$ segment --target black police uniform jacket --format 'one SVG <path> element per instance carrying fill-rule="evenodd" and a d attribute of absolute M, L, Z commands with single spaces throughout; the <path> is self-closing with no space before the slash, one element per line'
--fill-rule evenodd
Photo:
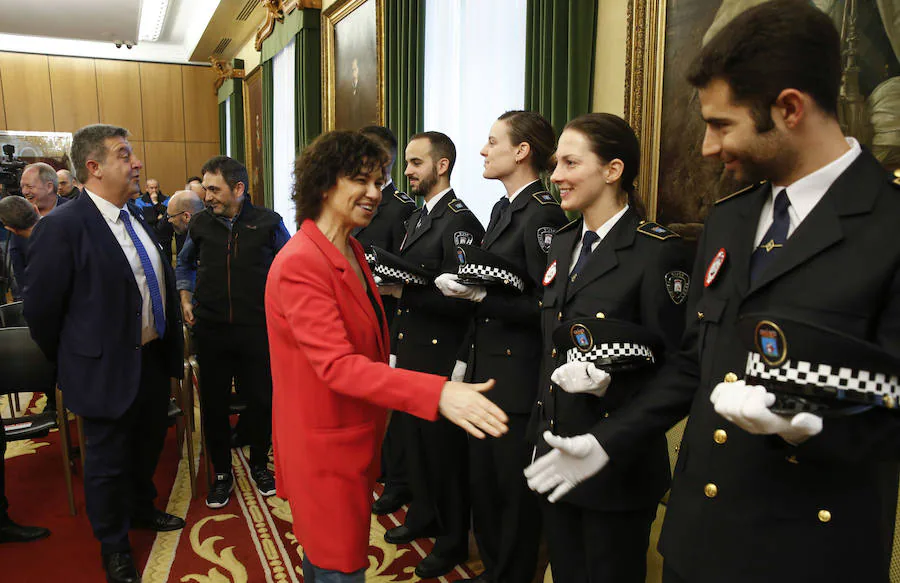
<path fill-rule="evenodd" d="M 620 457 L 631 455 L 637 441 L 666 429 L 691 409 L 679 455 L 659 549 L 667 562 L 682 578 L 696 583 L 747 582 L 887 582 L 896 507 L 900 422 L 896 412 L 878 408 L 850 417 L 825 419 L 822 433 L 795 447 L 776 436 L 751 435 L 716 414 L 709 399 L 712 390 L 730 371 L 742 378 L 748 356 L 736 333 L 737 314 L 767 311 L 809 322 L 879 344 L 893 354 L 900 354 L 900 239 L 897 235 L 897 219 L 900 215 L 900 189 L 865 149 L 805 218 L 756 282 L 749 284 L 749 265 L 760 212 L 772 186 L 766 184 L 721 201 L 710 215 L 699 245 L 687 311 L 687 324 L 681 350 L 660 373 L 645 399 L 595 434 L 610 456 L 610 470 Z M 708 288 L 703 279 L 709 264 L 722 248 L 727 258 Z"/>
<path fill-rule="evenodd" d="M 633 209 L 628 209 L 593 252 L 574 282 L 569 274 L 574 249 L 581 246 L 582 219 L 572 222 L 554 235 L 548 261 L 548 282 L 555 261 L 556 275 L 545 286 L 541 316 L 544 342 L 538 398 L 531 420 L 530 435 L 537 445 L 537 457 L 551 450 L 542 437 L 544 430 L 566 437 L 584 434 L 614 418 L 618 409 L 628 402 L 642 398 L 641 392 L 652 377 L 652 369 L 615 373 L 605 396 L 568 394 L 549 380 L 552 372 L 566 361 L 565 352 L 553 345 L 552 334 L 562 321 L 574 318 L 606 317 L 629 321 L 644 326 L 658 334 L 666 344 L 666 352 L 677 347 L 683 329 L 685 296 L 671 296 L 666 287 L 666 274 L 687 270 L 683 242 L 676 234 L 653 223 L 644 223 Z M 603 511 L 618 511 L 652 507 L 661 499 L 669 484 L 670 470 L 665 436 L 660 432 L 650 443 L 615 460 L 606 470 L 578 485 L 560 502 Z M 664 360 L 667 354 L 654 354 L 658 362 Z M 657 228 L 656 234 L 647 227 Z"/>
<path fill-rule="evenodd" d="M 415 200 L 407 194 L 398 190 L 394 184 L 390 183 L 382 189 L 382 198 L 369 225 L 354 230 L 353 235 L 365 248 L 373 245 L 397 255 L 407 227 L 406 221 L 416 209 Z"/>
<path fill-rule="evenodd" d="M 281 215 L 269 209 L 255 206 L 246 197 L 230 231 L 224 223 L 208 210 L 193 214 L 189 226 L 189 233 L 197 252 L 198 264 L 194 297 L 196 304 L 194 314 L 199 321 L 214 323 L 265 326 L 264 293 L 269 268 L 276 254 L 276 232 L 282 224 Z"/>
<path fill-rule="evenodd" d="M 406 285 L 396 310 L 392 330 L 392 346 L 396 347 L 398 367 L 437 374 L 450 375 L 474 308 L 472 301 L 445 297 L 433 284 L 428 286 Z M 456 246 L 461 243 L 476 244 L 483 239 L 484 229 L 473 213 L 450 190 L 439 201 L 432 211 L 424 217 L 420 229 L 415 229 L 423 209 L 418 209 L 409 217 L 408 226 L 400 252 L 401 257 L 437 274 L 456 271 L 457 261 Z"/>
<path fill-rule="evenodd" d="M 540 181 L 535 181 L 520 192 L 495 224 L 490 225 L 482 244 L 483 248 L 515 265 L 521 274 L 525 275 L 526 289 L 521 295 L 498 285 L 490 288 L 482 302 L 475 304 L 475 319 L 468 354 L 468 371 L 470 380 L 483 382 L 491 378 L 497 379 L 498 385 L 486 395 L 507 413 L 529 414 L 535 401 L 542 343 L 540 327 L 540 301 L 543 294 L 541 279 L 545 271 L 552 235 L 568 221 L 555 199 L 546 191 Z"/>

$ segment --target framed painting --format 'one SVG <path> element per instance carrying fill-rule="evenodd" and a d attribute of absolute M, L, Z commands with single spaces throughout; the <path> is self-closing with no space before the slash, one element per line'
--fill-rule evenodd
<path fill-rule="evenodd" d="M 263 206 L 265 198 L 264 190 L 263 149 L 264 138 L 263 129 L 263 102 L 262 67 L 258 66 L 252 72 L 245 76 L 243 85 L 245 161 L 250 182 L 250 192 L 252 205 Z"/>
<path fill-rule="evenodd" d="M 322 13 L 322 32 L 323 124 L 324 130 L 343 129 L 355 130 L 370 124 L 383 125 L 385 117 L 384 50 L 384 0 L 338 0 Z"/>
<path fill-rule="evenodd" d="M 64 169 L 72 170 L 69 155 L 73 134 L 65 132 L 0 131 L 0 146 L 2 153 L 0 157 L 0 196 L 19 193 L 19 182 L 22 170 L 26 165 L 38 162 L 47 163 L 57 170 Z"/>
<path fill-rule="evenodd" d="M 651 217 L 688 235 L 697 230 L 715 201 L 742 186 L 727 178 L 719 161 L 703 159 L 701 149 L 705 128 L 700 116 L 696 91 L 686 81 L 687 70 L 703 44 L 736 16 L 763 0 L 632 0 L 629 6 L 629 48 L 626 69 L 626 117 L 640 137 L 643 163 L 639 179 L 639 188 Z M 814 4 L 830 16 L 841 33 L 843 73 L 839 105 L 840 123 L 846 135 L 856 137 L 892 172 L 900 166 L 900 13 L 893 1 L 813 0 Z"/>

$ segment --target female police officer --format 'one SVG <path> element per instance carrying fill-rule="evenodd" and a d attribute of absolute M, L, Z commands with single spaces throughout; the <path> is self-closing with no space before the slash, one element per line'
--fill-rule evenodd
<path fill-rule="evenodd" d="M 592 328 L 619 321 L 619 326 L 636 327 L 660 338 L 665 348 L 653 354 L 657 363 L 676 346 L 683 328 L 683 302 L 689 285 L 681 240 L 676 234 L 659 225 L 641 220 L 642 209 L 632 186 L 639 169 L 639 145 L 632 129 L 620 117 L 595 112 L 575 118 L 565 127 L 556 150 L 557 164 L 551 179 L 560 189 L 562 209 L 580 211 L 583 217 L 565 226 L 555 235 L 542 281 L 544 288 L 542 319 L 544 347 L 541 383 L 529 433 L 536 445 L 537 466 L 557 454 L 550 449 L 561 439 L 588 433 L 592 427 L 615 415 L 618 407 L 633 399 L 639 399 L 642 382 L 648 378 L 649 368 L 610 374 L 588 362 L 566 362 L 566 351 L 553 342 L 553 334 L 562 322 L 577 318 Z M 670 477 L 664 436 L 660 436 L 651 446 L 596 477 L 584 481 L 559 500 L 568 488 L 557 490 L 541 505 L 554 579 L 571 583 L 605 581 L 624 583 L 645 581 L 647 539 L 658 503 Z M 583 349 L 593 341 L 575 337 L 573 325 L 573 342 Z"/>
<path fill-rule="evenodd" d="M 484 177 L 501 181 L 507 192 L 494 206 L 481 249 L 515 267 L 524 281 L 524 293 L 500 287 L 464 286 L 451 274 L 444 274 L 435 282 L 445 295 L 465 298 L 478 302 L 468 354 L 468 379 L 497 379 L 496 388 L 486 395 L 508 413 L 510 431 L 506 436 L 486 446 L 469 439 L 469 458 L 474 532 L 486 570 L 481 576 L 483 580 L 516 583 L 529 583 L 534 575 L 540 531 L 540 514 L 536 498 L 529 492 L 521 471 L 530 452 L 525 439 L 528 419 L 536 394 L 541 345 L 539 301 L 543 290 L 540 284 L 553 234 L 567 220 L 558 203 L 545 189 L 538 175 L 549 170 L 556 134 L 549 122 L 537 113 L 525 111 L 508 111 L 492 125 L 487 142 L 480 152 L 484 159 Z"/>

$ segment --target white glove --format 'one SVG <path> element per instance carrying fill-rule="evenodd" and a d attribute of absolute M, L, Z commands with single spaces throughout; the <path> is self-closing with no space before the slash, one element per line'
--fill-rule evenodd
<path fill-rule="evenodd" d="M 551 376 L 551 381 L 568 393 L 579 393 L 590 394 L 600 397 L 604 396 L 611 381 L 611 376 L 606 372 L 598 368 L 591 362 L 580 362 L 576 361 L 564 364 L 554 370 Z"/>
<path fill-rule="evenodd" d="M 402 295 L 403 288 L 403 284 L 383 284 L 377 286 L 379 294 L 383 296 L 391 296 L 395 298 L 400 299 Z"/>
<path fill-rule="evenodd" d="M 390 354 L 389 357 L 389 366 L 392 368 L 396 368 L 397 358 L 398 357 L 394 354 Z"/>
<path fill-rule="evenodd" d="M 721 382 L 714 389 L 710 397 L 716 411 L 726 419 L 752 434 L 763 435 L 777 434 L 792 445 L 798 445 L 821 432 L 823 427 L 823 418 L 812 413 L 802 412 L 791 417 L 774 413 L 769 408 L 775 403 L 776 397 L 762 386 L 747 385 L 744 380 L 735 382 Z"/>
<path fill-rule="evenodd" d="M 474 285 L 472 286 L 459 283 L 459 278 L 456 274 L 448 273 L 443 273 L 435 279 L 435 284 L 444 296 L 462 299 L 477 302 L 481 302 L 487 294 L 486 287 Z"/>
<path fill-rule="evenodd" d="M 463 361 L 457 360 L 456 362 L 450 378 L 451 381 L 459 382 L 463 382 L 467 368 L 467 363 Z"/>
<path fill-rule="evenodd" d="M 557 436 L 545 430 L 543 437 L 553 450 L 537 459 L 523 471 L 530 489 L 543 494 L 554 489 L 548 497 L 549 502 L 554 503 L 580 483 L 601 471 L 609 461 L 609 456 L 592 434 L 585 434 L 567 438 Z"/>

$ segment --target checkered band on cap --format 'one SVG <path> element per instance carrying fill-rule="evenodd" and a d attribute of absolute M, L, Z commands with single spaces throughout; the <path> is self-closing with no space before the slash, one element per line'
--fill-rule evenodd
<path fill-rule="evenodd" d="M 376 257 L 375 253 L 371 252 L 367 252 L 366 254 L 365 252 L 365 261 L 371 266 L 375 264 L 376 262 Z"/>
<path fill-rule="evenodd" d="M 585 353 L 576 347 L 567 350 L 566 355 L 567 362 L 592 362 L 600 360 L 613 360 L 624 357 L 632 358 L 636 357 L 648 359 L 651 363 L 655 362 L 654 356 L 652 351 L 648 346 L 632 343 L 609 343 L 596 345 Z"/>
<path fill-rule="evenodd" d="M 778 367 L 770 367 L 758 352 L 750 352 L 747 359 L 746 376 L 752 378 L 823 389 L 822 395 L 835 396 L 835 392 L 848 391 L 859 395 L 844 395 L 854 400 L 884 404 L 885 397 L 890 397 L 887 401 L 896 403 L 900 393 L 900 377 L 841 367 L 835 367 L 825 364 L 814 364 L 809 362 L 788 360 Z"/>
<path fill-rule="evenodd" d="M 466 263 L 459 266 L 458 271 L 458 276 L 467 276 L 481 278 L 487 277 L 501 280 L 504 284 L 512 286 L 521 292 L 523 292 L 525 288 L 524 282 L 522 278 L 506 270 L 489 266 L 470 263 Z"/>
<path fill-rule="evenodd" d="M 409 284 L 427 285 L 431 284 L 429 279 L 412 273 L 408 271 L 386 266 L 382 264 L 377 264 L 373 269 L 373 273 L 381 278 L 385 281 L 390 281 L 401 282 Z"/>

